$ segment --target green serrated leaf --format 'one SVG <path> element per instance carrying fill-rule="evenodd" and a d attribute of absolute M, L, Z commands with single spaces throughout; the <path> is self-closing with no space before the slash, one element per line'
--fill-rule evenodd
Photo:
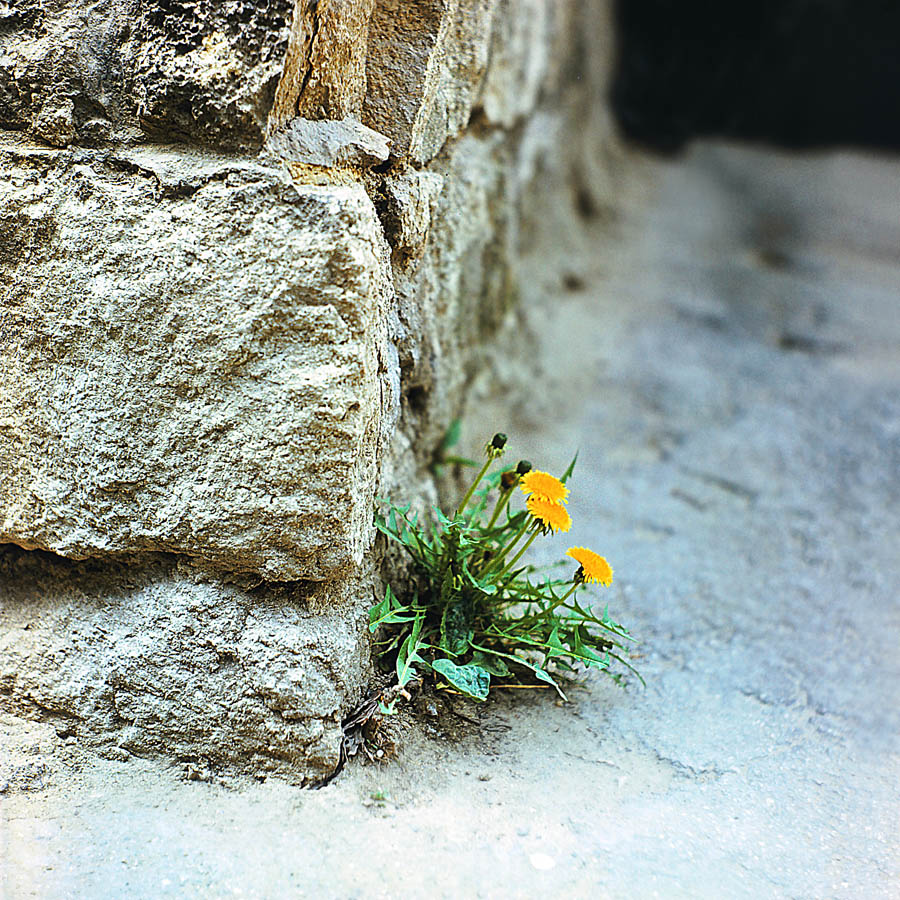
<path fill-rule="evenodd" d="M 466 457 L 451 455 L 443 456 L 442 462 L 445 464 L 451 464 L 460 466 L 477 468 L 480 464 L 476 461 Z"/>
<path fill-rule="evenodd" d="M 450 603 L 455 591 L 455 581 L 452 569 L 448 567 L 444 572 L 441 579 L 439 599 L 440 605 L 445 607 Z"/>
<path fill-rule="evenodd" d="M 583 626 L 577 624 L 573 630 L 573 651 L 583 659 L 589 667 L 595 667 L 601 669 L 608 669 L 610 661 L 608 649 L 605 656 L 599 654 L 591 644 L 596 644 L 603 650 L 603 643 L 587 634 Z M 606 642 L 606 647 L 610 646 L 611 642 Z"/>
<path fill-rule="evenodd" d="M 567 655 L 569 651 L 561 642 L 559 636 L 559 626 L 555 625 L 546 641 L 547 652 L 546 659 Z"/>
<path fill-rule="evenodd" d="M 413 621 L 416 616 L 412 611 L 411 607 L 403 606 L 393 593 L 389 585 L 387 586 L 385 598 L 369 610 L 369 632 L 374 634 L 378 627 L 383 625 L 407 623 Z"/>
<path fill-rule="evenodd" d="M 634 666 L 621 657 L 615 654 L 610 654 L 613 658 L 617 660 L 629 669 L 639 680 L 644 687 L 646 687 L 646 682 Z"/>
<path fill-rule="evenodd" d="M 573 596 L 570 601 L 573 610 L 585 620 L 597 625 L 609 632 L 630 641 L 634 641 L 634 638 L 622 626 L 610 619 L 606 613 L 599 619 L 589 611 L 585 609 L 577 602 Z"/>
<path fill-rule="evenodd" d="M 384 599 L 372 607 L 369 611 L 370 632 L 374 633 L 377 627 L 377 623 L 380 622 L 385 615 L 389 615 L 391 611 L 391 604 L 392 592 L 390 586 L 388 586 L 385 595 Z"/>
<path fill-rule="evenodd" d="M 417 660 L 417 655 L 412 648 L 411 636 L 406 637 L 399 650 L 396 662 L 396 669 L 399 687 L 404 687 L 410 679 L 416 676 L 416 671 L 413 667 L 413 662 Z"/>
<path fill-rule="evenodd" d="M 461 572 L 464 579 L 470 586 L 479 587 L 479 581 L 472 573 L 469 567 L 468 558 L 464 557 L 461 561 Z"/>
<path fill-rule="evenodd" d="M 398 632 L 390 637 L 386 642 L 377 642 L 376 646 L 380 648 L 377 652 L 379 656 L 383 656 L 390 652 L 398 647 L 403 637 L 402 633 Z"/>
<path fill-rule="evenodd" d="M 433 509 L 441 526 L 443 526 L 444 530 L 448 530 L 454 525 L 453 521 L 446 516 L 439 507 L 433 507 Z"/>
<path fill-rule="evenodd" d="M 549 683 L 554 687 L 563 700 L 567 700 L 565 695 L 558 685 L 549 674 L 542 668 L 520 656 L 494 650 L 490 648 L 475 644 L 471 644 L 473 649 L 482 651 L 491 655 L 508 659 L 519 665 L 532 671 L 539 680 Z"/>
<path fill-rule="evenodd" d="M 490 673 L 480 666 L 472 663 L 460 666 L 448 659 L 443 658 L 435 661 L 432 666 L 433 670 L 437 672 L 453 686 L 463 693 L 479 701 L 485 700 L 489 694 L 490 684 Z"/>
<path fill-rule="evenodd" d="M 561 698 L 565 701 L 567 701 L 567 697 L 556 682 L 549 673 L 542 668 L 534 665 L 526 664 L 530 668 L 531 668 L 537 678 L 553 686 Z"/>

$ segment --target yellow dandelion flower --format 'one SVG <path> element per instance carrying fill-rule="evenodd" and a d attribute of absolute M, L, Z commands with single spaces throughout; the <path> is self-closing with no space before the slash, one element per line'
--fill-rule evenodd
<path fill-rule="evenodd" d="M 613 578 L 613 571 L 606 559 L 588 548 L 578 547 L 572 547 L 567 551 L 567 555 L 574 559 L 580 564 L 585 582 L 596 582 L 607 586 L 611 585 Z"/>
<path fill-rule="evenodd" d="M 561 503 L 549 501 L 538 496 L 530 496 L 525 503 L 530 514 L 546 527 L 555 532 L 569 532 L 572 521 L 566 509 Z"/>
<path fill-rule="evenodd" d="M 520 485 L 522 491 L 526 494 L 553 503 L 565 502 L 569 491 L 561 481 L 548 473 L 537 470 L 532 470 L 523 475 Z"/>

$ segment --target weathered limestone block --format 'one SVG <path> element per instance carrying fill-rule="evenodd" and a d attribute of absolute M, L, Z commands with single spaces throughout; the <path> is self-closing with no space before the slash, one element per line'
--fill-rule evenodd
<path fill-rule="evenodd" d="M 288 44 L 282 76 L 279 82 L 269 120 L 270 130 L 276 130 L 296 116 L 308 119 L 342 119 L 360 114 L 366 89 L 366 61 L 369 23 L 376 0 L 295 0 Z"/>
<path fill-rule="evenodd" d="M 119 50 L 129 105 L 136 109 L 139 125 L 146 135 L 167 141 L 181 140 L 228 148 L 259 148 L 265 135 L 268 116 L 282 68 L 288 33 L 289 0 L 228 0 L 199 0 L 193 3 L 175 4 L 159 0 L 140 4 L 139 22 Z"/>
<path fill-rule="evenodd" d="M 493 3 L 488 0 L 379 0 L 371 19 L 366 70 L 367 88 L 362 117 L 363 122 L 391 139 L 393 155 L 407 156 L 417 163 L 426 163 L 439 152 L 448 138 L 458 133 L 468 123 L 488 61 Z"/>
<path fill-rule="evenodd" d="M 390 287 L 386 243 L 372 203 L 360 186 L 293 186 L 279 170 L 245 161 L 137 150 L 117 155 L 27 150 L 4 152 L 0 190 L 1 267 L 4 289 L 0 318 L 0 540 L 76 558 L 127 552 L 168 551 L 199 557 L 220 568 L 257 571 L 270 580 L 323 579 L 347 564 L 359 564 L 372 539 L 372 510 L 381 412 L 391 393 L 384 378 L 383 324 Z"/>
<path fill-rule="evenodd" d="M 134 4 L 125 2 L 95 5 L 91 16 L 84 16 L 84 5 L 78 2 L 54 3 L 33 1 L 5 3 L 0 18 L 0 127 L 27 131 L 56 146 L 65 146 L 78 136 L 89 137 L 97 129 L 109 135 L 113 120 L 134 118 L 121 109 L 121 92 L 116 85 L 122 75 L 116 50 Z"/>
<path fill-rule="evenodd" d="M 287 51 L 292 0 L 199 0 L 189 3 L 172 3 L 161 0 L 109 0 L 87 6 L 80 0 L 13 0 L 0 13 L 0 127 L 27 131 L 56 146 L 138 138 L 143 133 L 169 140 L 183 140 L 227 148 L 260 147 Z"/>
<path fill-rule="evenodd" d="M 75 563 L 0 547 L 0 702 L 8 712 L 50 720 L 58 732 L 122 758 L 155 754 L 256 771 L 278 771 L 306 778 L 327 775 L 337 766 L 341 740 L 340 720 L 355 701 L 369 671 L 369 650 L 364 628 L 365 596 L 355 581 L 250 590 L 203 577 L 189 567 L 164 557 L 97 563 Z"/>

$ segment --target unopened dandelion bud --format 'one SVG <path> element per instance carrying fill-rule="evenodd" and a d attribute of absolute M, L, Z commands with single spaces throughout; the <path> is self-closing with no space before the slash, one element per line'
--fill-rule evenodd
<path fill-rule="evenodd" d="M 507 440 L 507 435 L 502 433 L 496 433 L 491 440 L 486 446 L 485 450 L 486 456 L 490 459 L 495 459 L 502 456 Z"/>
<path fill-rule="evenodd" d="M 532 465 L 530 461 L 524 459 L 519 461 L 516 467 L 516 473 L 521 476 L 525 474 L 532 470 Z"/>

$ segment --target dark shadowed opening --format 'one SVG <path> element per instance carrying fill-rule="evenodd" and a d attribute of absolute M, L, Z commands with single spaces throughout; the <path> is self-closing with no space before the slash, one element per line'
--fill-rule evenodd
<path fill-rule="evenodd" d="M 624 135 L 662 151 L 676 150 L 692 137 L 718 136 L 769 141 L 793 148 L 838 145 L 900 149 L 900 4 L 883 0 L 739 0 L 717 4 L 699 0 L 616 0 L 619 51 L 610 99 Z"/>

